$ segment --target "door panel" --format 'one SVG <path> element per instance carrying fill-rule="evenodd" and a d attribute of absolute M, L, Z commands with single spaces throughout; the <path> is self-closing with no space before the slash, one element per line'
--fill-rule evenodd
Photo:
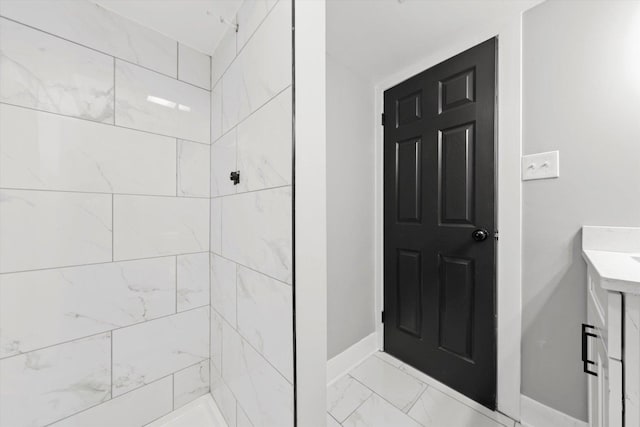
<path fill-rule="evenodd" d="M 384 228 L 385 250 L 384 269 L 385 351 L 491 408 L 495 408 L 496 376 L 495 255 L 495 180 L 494 176 L 495 58 L 496 40 L 492 39 L 423 72 L 386 91 L 384 95 L 385 115 L 388 119 L 384 131 Z M 472 236 L 475 229 L 486 229 L 489 237 L 477 242 Z"/>

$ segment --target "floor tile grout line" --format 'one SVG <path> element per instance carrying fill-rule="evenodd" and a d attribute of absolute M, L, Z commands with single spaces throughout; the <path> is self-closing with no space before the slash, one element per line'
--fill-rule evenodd
<path fill-rule="evenodd" d="M 137 326 L 158 320 L 167 318 L 207 307 L 207 305 L 202 305 L 197 307 L 193 307 L 176 313 L 172 313 L 146 320 L 115 328 L 102 331 L 79 337 L 32 349 L 0 358 L 0 362 L 13 358 L 25 355 L 34 352 L 52 348 L 61 345 L 73 343 L 73 342 L 93 338 L 102 335 L 111 334 L 113 337 L 113 332 L 128 328 Z"/>

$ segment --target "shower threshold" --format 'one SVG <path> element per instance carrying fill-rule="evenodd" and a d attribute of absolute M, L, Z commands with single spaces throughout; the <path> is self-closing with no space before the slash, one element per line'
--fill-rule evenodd
<path fill-rule="evenodd" d="M 157 420 L 147 425 L 147 427 L 192 427 L 196 426 L 201 427 L 228 427 L 219 409 L 210 394 L 206 394 L 187 404 L 177 409 Z"/>

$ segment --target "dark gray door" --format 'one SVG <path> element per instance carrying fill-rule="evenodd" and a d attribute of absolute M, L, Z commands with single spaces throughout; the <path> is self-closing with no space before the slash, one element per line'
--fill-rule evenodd
<path fill-rule="evenodd" d="M 494 410 L 496 393 L 495 240 L 495 171 L 494 150 L 496 39 L 491 39 L 384 91 L 384 297 L 384 341 L 385 351 L 486 406 Z"/>

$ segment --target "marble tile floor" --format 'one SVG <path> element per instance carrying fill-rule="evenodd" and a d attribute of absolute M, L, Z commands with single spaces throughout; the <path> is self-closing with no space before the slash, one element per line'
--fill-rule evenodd
<path fill-rule="evenodd" d="M 376 352 L 346 374 L 328 386 L 327 395 L 327 427 L 334 427 L 520 427 L 518 423 L 504 415 L 486 408 L 408 365 L 383 352 Z"/>

